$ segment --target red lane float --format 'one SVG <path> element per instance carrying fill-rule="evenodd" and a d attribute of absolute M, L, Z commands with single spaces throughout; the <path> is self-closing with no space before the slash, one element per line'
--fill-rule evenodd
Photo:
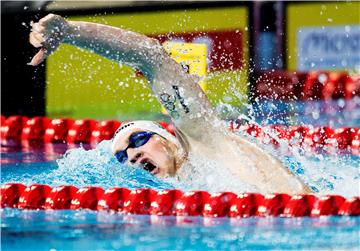
<path fill-rule="evenodd" d="M 21 136 L 21 140 L 31 140 L 38 141 L 43 140 L 46 128 L 48 128 L 49 122 L 50 124 L 50 119 L 46 117 L 37 116 L 37 117 L 30 118 L 30 119 L 26 121 L 25 125 L 22 130 Z"/>
<path fill-rule="evenodd" d="M 152 201 L 150 210 L 150 214 L 162 216 L 163 215 L 176 215 L 176 203 L 183 195 L 183 193 L 179 190 L 173 189 L 171 190 L 167 190 L 159 191 L 155 197 L 156 198 Z"/>
<path fill-rule="evenodd" d="M 5 123 L 2 123 L 1 128 L 1 138 L 4 139 L 10 139 L 19 140 L 21 136 L 22 130 L 28 118 L 24 116 L 11 116 L 6 119 Z"/>
<path fill-rule="evenodd" d="M 324 196 L 318 199 L 315 203 L 311 212 L 311 216 L 318 216 L 333 215 L 337 215 L 339 210 L 340 206 L 344 203 L 345 199 L 344 197 L 337 195 L 330 195 L 328 196 Z"/>
<path fill-rule="evenodd" d="M 324 146 L 328 146 L 333 138 L 334 138 L 334 131 L 332 128 L 326 127 L 315 127 L 317 128 L 310 129 L 306 135 L 304 141 L 307 145 L 313 148 L 318 149 L 323 149 Z"/>
<path fill-rule="evenodd" d="M 304 195 L 298 195 L 292 196 L 288 202 L 287 202 L 282 215 L 286 217 L 295 217 L 306 216 L 310 216 L 311 212 L 312 209 L 317 198 L 314 195 L 310 194 L 306 194 Z"/>
<path fill-rule="evenodd" d="M 124 203 L 124 207 L 123 211 L 127 213 L 136 214 L 149 214 L 152 201 L 153 201 L 157 192 L 154 190 L 145 188 L 142 188 L 131 191 L 128 197 L 128 200 Z"/>
<path fill-rule="evenodd" d="M 205 191 L 194 191 L 185 193 L 175 189 L 159 191 L 146 188 L 135 189 L 131 191 L 126 188 L 110 188 L 105 191 L 99 187 L 85 187 L 79 189 L 73 186 L 61 186 L 53 188 L 47 185 L 36 184 L 28 186 L 16 183 L 9 183 L 1 186 L 1 208 L 8 207 L 26 209 L 77 209 L 108 210 L 132 214 L 170 215 L 183 216 L 229 217 L 273 216 L 294 217 L 312 216 L 313 217 L 335 215 L 360 216 L 360 197 L 347 198 L 337 195 L 329 195 L 318 198 L 312 194 L 297 195 L 275 194 L 264 195 L 256 193 L 244 193 L 237 195 L 231 192 L 226 192 L 210 194 Z"/>
<path fill-rule="evenodd" d="M 271 195 L 266 195 L 262 201 L 260 203 L 257 211 L 257 215 L 260 216 L 268 216 L 272 215 L 273 216 L 277 216 L 281 215 L 283 211 L 291 197 L 290 195 L 286 194 L 269 194 Z"/>
<path fill-rule="evenodd" d="M 223 192 L 221 193 L 216 193 L 210 196 L 204 206 L 203 215 L 204 216 L 222 217 L 229 216 L 230 209 L 233 203 L 237 196 L 237 195 L 231 192 Z"/>
<path fill-rule="evenodd" d="M 75 196 L 75 195 L 78 190 L 79 189 L 73 186 L 60 186 L 52 189 L 49 195 L 46 199 L 44 207 L 46 209 L 70 209 L 72 200 Z"/>
<path fill-rule="evenodd" d="M 9 139 L 16 140 L 21 140 L 24 144 L 28 141 L 42 141 L 48 143 L 56 143 L 56 142 L 73 144 L 82 143 L 92 144 L 111 139 L 119 126 L 121 122 L 113 120 L 96 121 L 91 119 L 77 120 L 63 118 L 53 119 L 38 116 L 29 119 L 23 116 L 11 116 L 6 119 L 3 115 L 2 117 L 1 130 L 1 138 L 5 140 Z M 261 127 L 255 124 L 243 125 L 237 121 L 230 121 L 230 129 L 234 131 L 240 131 L 258 139 L 265 144 L 271 144 L 276 147 L 279 146 L 279 140 L 286 142 L 290 145 L 295 145 L 299 147 L 304 147 L 307 152 L 311 153 L 312 151 L 332 154 L 344 152 L 348 152 L 354 154 L 360 154 L 360 132 L 358 128 L 348 127 L 333 129 L 329 127 L 319 127 L 309 128 L 302 126 L 295 126 L 285 127 L 278 125 L 273 125 Z M 163 127 L 171 133 L 175 134 L 173 125 L 165 122 L 159 122 Z"/>
<path fill-rule="evenodd" d="M 80 120 L 75 120 L 73 124 L 71 126 L 68 132 L 66 140 L 69 143 L 90 143 L 90 140 L 92 132 L 95 128 L 97 123 L 95 120 L 88 119 L 90 120 L 84 120 L 78 119 Z"/>
<path fill-rule="evenodd" d="M 231 206 L 229 216 L 232 217 L 248 217 L 255 216 L 261 203 L 264 198 L 265 197 L 261 194 L 255 193 L 245 193 L 238 195 L 238 196 L 234 201 Z"/>
<path fill-rule="evenodd" d="M 210 196 L 209 192 L 203 191 L 190 191 L 192 192 L 187 192 L 183 194 L 183 195 L 176 203 L 176 210 L 175 208 L 176 215 L 181 216 L 201 216 L 205 205 Z"/>
<path fill-rule="evenodd" d="M 100 122 L 94 127 L 96 128 L 92 131 L 90 141 L 95 143 L 99 142 L 103 140 L 110 140 L 113 136 L 117 129 L 120 127 L 121 123 L 121 122 L 113 120 L 105 120 Z"/>
<path fill-rule="evenodd" d="M 18 204 L 19 199 L 24 190 L 25 190 L 26 186 L 22 184 L 16 183 L 11 183 L 1 186 L 1 199 L 0 197 L 1 202 L 1 206 L 2 208 L 7 207 L 16 208 Z"/>
<path fill-rule="evenodd" d="M 359 128 L 354 128 L 346 127 L 344 128 L 339 128 L 335 129 L 334 133 L 334 137 L 336 140 L 338 149 L 344 150 L 347 149 L 351 148 L 352 144 L 352 141 L 358 139 Z"/>
<path fill-rule="evenodd" d="M 128 200 L 128 197 L 131 191 L 129 189 L 125 188 L 111 188 L 107 190 L 106 190 L 103 195 L 99 201 L 97 206 L 97 210 L 112 210 L 122 212 L 126 201 Z"/>
<path fill-rule="evenodd" d="M 71 201 L 71 204 L 70 209 L 89 209 L 96 210 L 98 205 L 98 201 L 100 200 L 103 195 L 105 191 L 102 188 L 98 187 L 83 187 L 85 188 L 80 188 L 75 194 Z"/>
<path fill-rule="evenodd" d="M 300 146 L 302 145 L 305 138 L 309 131 L 309 128 L 302 126 L 290 126 L 287 132 L 287 136 L 289 140 L 293 140 L 299 144 Z"/>
<path fill-rule="evenodd" d="M 345 200 L 345 201 L 340 207 L 339 212 L 338 210 L 339 215 L 360 216 L 360 198 L 358 197 L 353 197 Z"/>
<path fill-rule="evenodd" d="M 44 209 L 45 202 L 52 189 L 47 185 L 36 184 L 26 187 L 25 189 L 21 194 L 17 207 L 21 209 Z"/>
<path fill-rule="evenodd" d="M 72 124 L 73 124 L 73 120 L 71 119 L 64 119 L 58 118 L 60 119 L 54 119 L 50 122 L 48 127 L 45 132 L 44 141 L 45 142 L 52 143 L 57 142 L 61 142 L 65 143 L 66 142 L 66 138 L 68 134 L 68 131 Z"/>

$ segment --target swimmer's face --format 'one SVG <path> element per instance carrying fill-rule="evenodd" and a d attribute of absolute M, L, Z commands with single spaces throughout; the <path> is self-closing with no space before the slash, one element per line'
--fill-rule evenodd
<path fill-rule="evenodd" d="M 177 169 L 176 164 L 176 158 L 177 146 L 171 142 L 156 134 L 153 134 L 145 144 L 139 147 L 129 147 L 126 151 L 128 157 L 125 163 L 130 166 L 143 168 L 153 174 L 160 177 L 173 176 L 175 175 Z M 139 132 L 143 132 L 145 130 L 134 128 L 125 135 L 117 140 L 117 142 L 114 142 L 114 146 L 113 150 L 115 154 L 126 149 L 129 145 L 131 137 L 135 135 Z"/>

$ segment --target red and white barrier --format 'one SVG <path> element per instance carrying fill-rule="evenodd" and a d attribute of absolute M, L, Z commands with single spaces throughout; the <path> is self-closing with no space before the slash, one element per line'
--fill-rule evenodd
<path fill-rule="evenodd" d="M 136 214 L 186 216 L 225 217 L 277 216 L 286 217 L 298 217 L 309 216 L 313 217 L 335 215 L 360 216 L 360 197 L 347 198 L 337 195 L 327 195 L 319 198 L 312 194 L 297 195 L 279 194 L 264 195 L 256 193 L 242 193 L 238 195 L 231 192 L 225 192 L 210 194 L 204 191 L 183 192 L 177 189 L 157 191 L 145 188 L 130 190 L 126 188 L 110 188 L 106 190 L 99 187 L 85 187 L 79 189 L 73 186 L 61 186 L 53 188 L 47 185 L 36 184 L 28 186 L 17 183 L 9 183 L 1 186 L 1 208 L 39 209 L 44 210 L 76 209 L 105 210 L 114 211 L 129 214 Z"/>
<path fill-rule="evenodd" d="M 122 123 L 118 121 L 112 120 L 97 121 L 92 119 L 82 119 L 76 120 L 65 118 L 58 118 L 52 119 L 45 117 L 38 117 L 28 118 L 24 116 L 11 116 L 6 118 L 2 115 L 1 128 L 1 138 L 3 145 L 8 140 L 22 141 L 23 142 L 38 141 L 48 143 L 67 143 L 71 144 L 82 143 L 92 144 L 97 143 L 103 140 L 108 140 L 112 138 L 116 130 Z M 307 150 L 314 150 L 315 152 L 332 153 L 348 152 L 356 155 L 360 154 L 360 129 L 353 127 L 348 127 L 333 129 L 329 127 L 321 127 L 309 128 L 302 126 L 295 126 L 285 127 L 278 125 L 273 125 L 264 127 L 260 127 L 256 125 L 241 125 L 235 122 L 230 122 L 230 130 L 243 132 L 257 138 L 264 143 L 279 146 L 278 139 L 287 142 L 292 145 L 303 147 Z M 174 135 L 174 126 L 165 122 L 160 122 L 161 125 Z"/>

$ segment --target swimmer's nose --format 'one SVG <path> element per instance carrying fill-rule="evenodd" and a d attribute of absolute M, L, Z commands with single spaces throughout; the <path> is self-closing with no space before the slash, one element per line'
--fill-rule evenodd
<path fill-rule="evenodd" d="M 142 152 L 137 149 L 129 148 L 127 151 L 129 161 L 131 164 L 135 164 L 142 156 L 143 155 Z"/>

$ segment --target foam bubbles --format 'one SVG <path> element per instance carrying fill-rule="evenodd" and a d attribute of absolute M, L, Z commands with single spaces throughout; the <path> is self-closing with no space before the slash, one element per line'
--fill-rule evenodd
<path fill-rule="evenodd" d="M 347 197 L 352 196 L 359 196 L 359 181 L 360 175 L 359 168 L 360 158 L 356 156 L 344 155 L 345 156 L 333 155 L 317 155 L 319 156 L 307 157 L 284 157 L 285 164 L 297 175 L 312 188 L 313 191 L 319 195 L 332 194 L 339 194 Z"/>
<path fill-rule="evenodd" d="M 46 174 L 36 175 L 32 176 L 26 183 L 37 183 L 41 181 L 52 186 L 67 185 L 73 185 L 78 187 L 91 186 L 99 186 L 105 189 L 112 187 L 144 188 L 164 189 L 171 188 L 173 186 L 159 179 L 147 172 L 139 168 L 132 168 L 125 165 L 121 165 L 112 154 L 110 150 L 111 141 L 103 141 L 94 149 L 90 150 L 86 150 L 82 147 L 68 150 L 63 157 L 57 160 L 58 168 Z"/>

